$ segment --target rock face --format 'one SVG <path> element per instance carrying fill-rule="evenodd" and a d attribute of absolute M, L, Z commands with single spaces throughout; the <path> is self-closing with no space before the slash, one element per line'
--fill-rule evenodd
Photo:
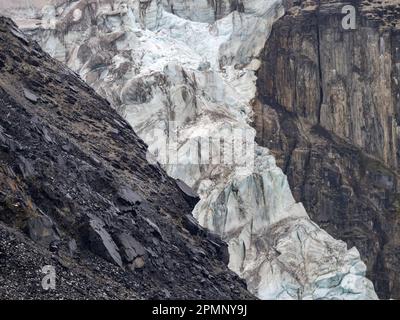
<path fill-rule="evenodd" d="M 296 200 L 303 202 L 312 219 L 331 234 L 359 249 L 379 296 L 383 298 L 400 298 L 399 260 L 400 240 L 399 182 L 400 132 L 400 1 L 370 1 L 291 1 L 287 14 L 276 23 L 262 55 L 263 62 L 258 75 L 258 89 L 259 99 L 254 105 L 257 142 L 269 148 L 277 158 L 277 162 L 287 175 Z M 357 9 L 355 30 L 345 30 L 342 26 L 342 8 L 350 2 Z"/>
<path fill-rule="evenodd" d="M 42 51 L 39 46 L 26 38 L 9 19 L 0 18 L 0 136 L 0 298 L 5 299 L 57 299 L 61 298 L 94 299 L 199 298 L 247 299 L 253 297 L 246 289 L 244 282 L 226 266 L 221 257 L 228 254 L 226 245 L 216 236 L 198 226 L 196 236 L 192 236 L 181 220 L 193 210 L 176 183 L 157 165 L 149 164 L 146 159 L 147 146 L 137 136 L 125 120 L 114 111 L 106 100 L 100 97 L 74 73 Z M 56 271 L 56 290 L 44 291 L 40 285 L 43 275 L 39 271 L 46 265 L 54 266 Z"/>
<path fill-rule="evenodd" d="M 283 15 L 283 6 L 280 0 L 258 1 L 141 1 L 89 1 L 61 2 L 50 11 L 39 11 L 40 25 L 31 24 L 38 20 L 17 20 L 53 56 L 66 63 L 103 96 L 125 117 L 139 135 L 149 146 L 148 160 L 155 165 L 161 163 L 169 175 L 182 181 L 179 186 L 187 203 L 192 203 L 198 193 L 200 199 L 193 211 L 193 215 L 202 226 L 219 234 L 229 244 L 229 260 L 222 244 L 214 243 L 218 256 L 229 263 L 230 268 L 246 279 L 250 291 L 262 299 L 375 299 L 376 295 L 371 282 L 365 278 L 365 266 L 361 261 L 356 247 L 348 250 L 345 243 L 334 239 L 310 220 L 301 203 L 297 203 L 293 197 L 286 178 L 268 149 L 254 144 L 256 132 L 250 125 L 252 114 L 250 102 L 256 95 L 256 72 L 260 65 L 259 55 L 274 22 Z M 118 264 L 120 259 L 99 227 L 94 238 L 94 244 L 103 239 L 99 253 Z M 192 236 L 205 233 L 192 216 L 184 215 L 181 222 Z M 147 219 L 157 244 L 166 234 Z M 133 269 L 146 267 L 147 263 L 140 255 L 134 263 Z M 124 203 L 136 202 L 131 192 L 123 192 Z M 200 250 L 200 254 L 207 255 L 207 251 Z M 235 149 L 237 141 L 242 148 Z M 187 191 L 190 186 L 195 192 Z M 123 257 L 127 257 L 126 247 Z"/>

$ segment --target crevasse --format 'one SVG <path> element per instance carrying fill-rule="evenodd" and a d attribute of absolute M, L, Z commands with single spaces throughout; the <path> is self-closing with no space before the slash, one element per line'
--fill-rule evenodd
<path fill-rule="evenodd" d="M 138 134 L 149 146 L 149 160 L 156 158 L 171 176 L 182 180 L 199 193 L 201 199 L 193 213 L 201 225 L 221 235 L 229 246 L 230 268 L 246 279 L 250 291 L 262 299 L 377 299 L 373 286 L 365 276 L 366 268 L 356 248 L 348 249 L 344 242 L 336 240 L 310 220 L 301 203 L 296 204 L 285 176 L 268 150 L 255 144 L 255 130 L 251 127 L 252 113 L 251 103 L 256 94 L 256 73 L 260 65 L 258 58 L 274 22 L 285 13 L 281 0 L 222 0 L 218 1 L 196 0 L 112 0 L 80 0 L 76 1 L 62 1 L 39 8 L 34 12 L 17 9 L 10 11 L 19 24 L 33 35 L 47 52 L 66 63 L 122 113 Z M 242 163 L 221 163 L 220 141 L 226 143 L 224 150 L 232 149 L 232 138 L 239 135 L 247 149 L 242 153 L 233 148 L 234 158 L 242 159 Z M 205 141 L 212 158 L 207 164 L 199 160 L 200 144 Z M 164 151 L 168 148 L 178 151 L 172 156 Z M 176 133 L 176 142 L 170 139 Z"/>

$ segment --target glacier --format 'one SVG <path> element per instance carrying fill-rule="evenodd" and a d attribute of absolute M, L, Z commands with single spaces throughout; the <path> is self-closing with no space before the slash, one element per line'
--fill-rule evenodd
<path fill-rule="evenodd" d="M 200 200 L 192 213 L 200 224 L 218 234 L 228 243 L 230 258 L 229 267 L 246 280 L 249 290 L 261 299 L 377 299 L 373 284 L 366 277 L 366 268 L 356 248 L 348 249 L 344 242 L 333 238 L 310 219 L 301 203 L 295 203 L 286 177 L 269 151 L 255 143 L 256 132 L 252 126 L 252 105 L 256 96 L 256 74 L 260 64 L 258 57 L 266 42 L 274 22 L 285 14 L 282 0 L 82 0 L 74 1 L 58 0 L 37 2 L 30 7 L 17 5 L 6 12 L 51 55 L 66 64 L 77 73 L 101 95 L 109 100 L 113 107 L 124 116 L 137 133 L 149 145 L 148 160 L 159 162 L 170 176 L 183 181 L 199 194 Z"/>

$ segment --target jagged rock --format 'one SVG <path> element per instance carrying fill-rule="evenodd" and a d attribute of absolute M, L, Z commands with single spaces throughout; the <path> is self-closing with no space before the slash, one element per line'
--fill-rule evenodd
<path fill-rule="evenodd" d="M 229 265 L 230 259 L 230 254 L 228 249 L 228 245 L 220 239 L 218 239 L 218 240 L 214 238 L 213 240 L 209 240 L 209 241 L 214 248 L 215 248 L 220 259 L 227 265 Z"/>
<path fill-rule="evenodd" d="M 143 257 L 139 257 L 135 258 L 132 264 L 132 266 L 135 270 L 138 269 L 142 269 L 145 265 L 145 261 Z"/>
<path fill-rule="evenodd" d="M 69 252 L 71 256 L 74 256 L 78 250 L 78 247 L 75 239 L 71 239 L 73 240 L 68 241 L 68 246 Z"/>
<path fill-rule="evenodd" d="M 37 103 L 38 99 L 38 97 L 32 92 L 28 89 L 27 88 L 23 88 L 24 96 L 30 101 L 34 103 Z"/>
<path fill-rule="evenodd" d="M 59 237 L 54 229 L 54 225 L 51 219 L 44 215 L 36 216 L 28 219 L 26 229 L 28 236 L 34 241 L 48 247 L 53 241 L 59 240 Z"/>
<path fill-rule="evenodd" d="M 124 233 L 117 236 L 117 241 L 124 260 L 129 263 L 130 262 L 134 261 L 138 256 L 144 256 L 146 252 L 143 246 L 135 239 L 130 235 L 126 233 Z"/>
<path fill-rule="evenodd" d="M 17 161 L 18 167 L 24 178 L 27 178 L 33 176 L 35 172 L 33 166 L 30 161 L 28 161 L 25 157 L 21 156 L 19 156 Z"/>
<path fill-rule="evenodd" d="M 56 241 L 52 241 L 49 246 L 49 251 L 53 253 L 58 253 L 61 244 L 59 240 L 54 240 Z"/>
<path fill-rule="evenodd" d="M 183 225 L 192 235 L 197 235 L 202 229 L 198 223 L 198 221 L 191 215 L 186 215 L 182 217 Z"/>
<path fill-rule="evenodd" d="M 185 198 L 189 204 L 190 205 L 193 207 L 198 203 L 200 199 L 198 195 L 185 183 L 182 180 L 178 179 L 177 180 L 177 184 L 179 188 L 183 193 Z"/>
<path fill-rule="evenodd" d="M 117 246 L 112 239 L 110 235 L 104 228 L 104 223 L 98 219 L 93 219 L 89 222 L 88 229 L 88 239 L 90 250 L 108 260 L 109 261 L 113 262 L 122 268 L 123 266 L 122 260 Z"/>
<path fill-rule="evenodd" d="M 118 190 L 118 194 L 117 195 L 121 201 L 122 200 L 125 204 L 130 205 L 136 205 L 140 204 L 143 200 L 139 195 L 128 187 L 123 187 Z"/>
<path fill-rule="evenodd" d="M 162 233 L 160 229 L 154 222 L 149 219 L 145 217 L 143 219 L 145 220 L 150 227 L 151 228 L 153 233 L 160 239 L 163 240 L 164 238 Z"/>
<path fill-rule="evenodd" d="M 5 151 L 15 151 L 18 146 L 18 145 L 12 138 L 2 132 L 4 132 L 4 130 L 0 125 L 0 147 Z"/>

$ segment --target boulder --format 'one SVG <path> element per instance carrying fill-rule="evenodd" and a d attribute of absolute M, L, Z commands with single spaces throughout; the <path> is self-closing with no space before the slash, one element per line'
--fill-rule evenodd
<path fill-rule="evenodd" d="M 140 269 L 144 267 L 145 263 L 144 258 L 142 257 L 138 257 L 133 261 L 132 266 L 136 269 Z"/>
<path fill-rule="evenodd" d="M 191 233 L 189 234 L 195 235 L 199 234 L 200 231 L 204 229 L 199 225 L 197 221 L 191 214 L 186 214 L 188 215 L 184 215 L 182 219 L 183 226 Z"/>
<path fill-rule="evenodd" d="M 110 235 L 104 228 L 104 223 L 99 219 L 98 218 L 90 220 L 88 228 L 88 235 L 89 247 L 92 252 L 117 265 L 123 268 L 122 260 L 117 246 L 112 239 Z"/>
<path fill-rule="evenodd" d="M 145 250 L 143 246 L 134 238 L 129 234 L 127 233 L 123 233 L 118 235 L 116 240 L 119 245 L 121 252 L 122 257 L 125 261 L 129 263 L 139 256 L 144 256 L 146 251 Z"/>
<path fill-rule="evenodd" d="M 25 98 L 31 102 L 36 104 L 38 100 L 38 97 L 28 89 L 24 88 L 23 89 L 23 90 Z"/>
<path fill-rule="evenodd" d="M 54 227 L 52 220 L 48 217 L 44 215 L 35 216 L 28 219 L 26 229 L 28 235 L 32 240 L 45 246 L 48 246 L 55 241 L 59 240 L 59 237 Z"/>
<path fill-rule="evenodd" d="M 19 156 L 17 160 L 17 163 L 19 170 L 24 178 L 27 178 L 33 175 L 34 175 L 35 171 L 33 167 L 33 166 L 29 160 L 22 156 Z"/>
<path fill-rule="evenodd" d="M 144 218 L 144 219 L 151 228 L 153 230 L 153 234 L 157 236 L 159 239 L 164 240 L 163 234 L 162 234 L 160 229 L 154 222 L 147 218 Z"/>
<path fill-rule="evenodd" d="M 118 195 L 117 193 L 118 200 L 120 200 L 123 204 L 128 205 L 136 205 L 140 204 L 143 200 L 141 196 L 140 196 L 135 192 L 133 190 L 126 186 L 122 186 L 118 191 Z"/>
<path fill-rule="evenodd" d="M 182 192 L 183 195 L 188 204 L 194 208 L 196 205 L 200 200 L 200 199 L 197 193 L 194 192 L 186 183 L 179 179 L 176 180 L 177 185 Z"/>

